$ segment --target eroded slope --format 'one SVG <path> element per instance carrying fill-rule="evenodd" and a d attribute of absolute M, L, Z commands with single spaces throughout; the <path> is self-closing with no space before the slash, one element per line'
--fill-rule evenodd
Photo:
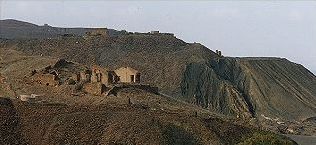
<path fill-rule="evenodd" d="M 256 117 L 269 116 L 267 117 L 275 118 L 303 120 L 316 115 L 316 77 L 301 65 L 293 63 L 285 59 L 273 58 L 222 58 L 224 59 L 215 60 L 208 63 L 203 63 L 191 64 L 187 67 L 182 84 L 182 89 L 183 95 L 190 99 L 196 99 L 197 104 L 226 114 L 240 114 L 249 113 Z"/>

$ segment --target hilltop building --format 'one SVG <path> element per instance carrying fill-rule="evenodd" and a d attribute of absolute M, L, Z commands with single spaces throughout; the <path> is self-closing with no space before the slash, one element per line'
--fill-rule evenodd
<path fill-rule="evenodd" d="M 150 31 L 150 34 L 159 34 L 161 32 L 157 31 Z"/>
<path fill-rule="evenodd" d="M 91 31 L 86 32 L 86 35 L 89 36 L 108 36 L 108 29 L 106 28 L 96 28 Z"/>
<path fill-rule="evenodd" d="M 220 50 L 216 50 L 216 54 L 221 57 L 223 56 L 221 51 Z"/>

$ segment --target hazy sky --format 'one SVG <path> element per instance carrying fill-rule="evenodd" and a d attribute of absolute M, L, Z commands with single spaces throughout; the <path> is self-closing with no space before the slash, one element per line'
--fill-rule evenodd
<path fill-rule="evenodd" d="M 220 49 L 225 56 L 270 56 L 285 57 L 292 61 L 302 64 L 312 70 L 316 70 L 316 1 L 307 1 L 303 2 L 295 1 L 266 2 L 262 1 L 251 2 L 247 1 L 234 2 L 204 1 L 174 1 L 170 2 L 166 1 L 109 1 L 67 0 L 34 1 L 0 0 L 0 19 L 15 19 L 27 21 L 41 25 L 47 23 L 54 26 L 67 27 L 107 27 L 122 30 L 146 32 L 152 30 L 159 30 L 163 32 L 172 32 L 179 38 L 189 42 L 199 42 L 213 50 Z"/>

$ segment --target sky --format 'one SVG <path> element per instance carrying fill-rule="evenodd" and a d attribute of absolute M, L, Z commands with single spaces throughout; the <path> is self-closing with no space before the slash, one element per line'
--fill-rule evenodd
<path fill-rule="evenodd" d="M 233 56 L 240 57 L 249 56 L 282 57 L 294 62 L 302 64 L 309 69 L 316 72 L 316 1 L 237 1 L 182 1 L 178 0 L 170 1 L 127 1 L 75 0 L 50 0 L 46 1 L 18 0 L 0 0 L 0 19 L 14 19 L 26 21 L 41 25 L 46 23 L 53 26 L 66 27 L 105 27 L 120 30 L 125 30 L 135 32 L 147 32 L 153 30 L 158 30 L 162 32 L 170 32 L 175 34 L 179 38 L 187 42 L 199 42 L 214 51 L 217 49 L 221 50 L 224 56 Z"/>

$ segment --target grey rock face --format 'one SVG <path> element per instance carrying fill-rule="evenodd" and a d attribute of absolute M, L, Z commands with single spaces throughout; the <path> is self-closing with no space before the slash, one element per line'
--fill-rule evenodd
<path fill-rule="evenodd" d="M 230 115 L 237 115 L 243 117 L 259 117 L 263 115 L 275 118 L 290 119 L 301 120 L 312 116 L 316 116 L 316 77 L 310 72 L 302 66 L 291 62 L 285 59 L 273 58 L 221 58 L 223 59 L 213 60 L 208 63 L 192 63 L 186 67 L 181 85 L 182 95 L 188 100 L 206 108 L 222 113 Z"/>

